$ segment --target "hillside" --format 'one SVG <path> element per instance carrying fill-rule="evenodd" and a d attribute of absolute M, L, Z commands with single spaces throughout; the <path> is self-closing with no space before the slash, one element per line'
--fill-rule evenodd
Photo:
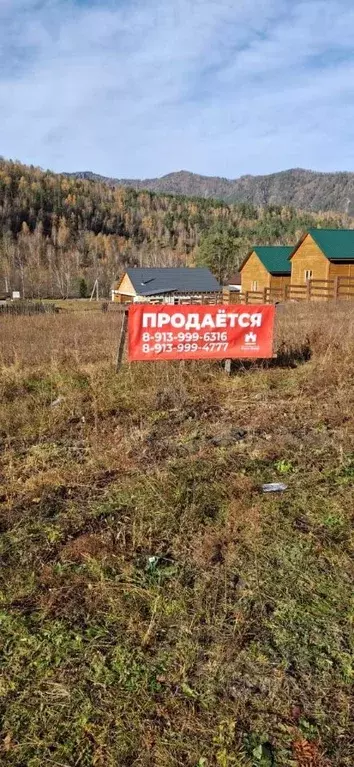
<path fill-rule="evenodd" d="M 60 175 L 0 159 L 0 291 L 19 289 L 25 297 L 66 297 L 78 295 L 80 281 L 84 291 L 91 289 L 95 279 L 99 279 L 102 295 L 108 296 L 111 284 L 127 265 L 175 266 L 194 263 L 201 243 L 215 230 L 226 232 L 229 239 L 231 256 L 228 265 L 230 271 L 234 270 L 253 244 L 294 244 L 308 226 L 354 226 L 345 214 L 327 213 L 306 213 L 285 205 L 254 205 L 247 202 L 227 203 L 205 197 L 205 189 L 200 189 L 196 183 L 190 194 L 196 194 L 199 188 L 201 197 L 174 196 L 108 184 L 103 181 Z M 173 191 L 182 192 L 184 175 L 179 174 L 180 182 Z"/>
<path fill-rule="evenodd" d="M 286 205 L 310 211 L 335 211 L 354 215 L 354 172 L 323 173 L 300 169 L 290 169 L 282 172 L 260 176 L 247 175 L 234 180 L 217 177 L 209 177 L 182 171 L 168 174 L 160 178 L 139 180 L 106 178 L 90 172 L 68 174 L 74 177 L 102 181 L 112 186 L 128 186 L 138 190 L 145 189 L 156 192 L 219 199 L 228 202 L 246 202 L 255 205 Z"/>

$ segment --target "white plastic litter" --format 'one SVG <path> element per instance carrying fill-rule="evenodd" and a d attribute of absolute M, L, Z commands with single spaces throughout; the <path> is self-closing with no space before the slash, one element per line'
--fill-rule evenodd
<path fill-rule="evenodd" d="M 263 493 L 281 492 L 286 491 L 288 487 L 286 484 L 282 483 L 268 483 L 270 484 L 266 484 L 262 485 L 262 489 Z"/>

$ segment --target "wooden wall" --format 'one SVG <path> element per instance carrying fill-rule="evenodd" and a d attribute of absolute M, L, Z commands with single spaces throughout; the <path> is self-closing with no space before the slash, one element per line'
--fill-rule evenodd
<path fill-rule="evenodd" d="M 271 290 L 282 291 L 280 290 L 284 291 L 286 286 L 290 285 L 291 277 L 290 275 L 271 275 L 270 284 L 270 285 Z"/>
<path fill-rule="evenodd" d="M 340 287 L 339 296 L 352 295 L 353 293 L 354 285 L 354 262 L 350 262 L 348 263 L 330 263 L 329 272 L 329 279 L 333 280 L 337 277 L 348 277 L 352 278 L 353 282 L 346 284 L 344 280 L 343 284 Z"/>
<path fill-rule="evenodd" d="M 118 292 L 121 296 L 128 297 L 133 297 L 137 294 L 128 275 L 126 273 L 120 283 L 118 281 L 114 287 L 114 291 Z M 121 302 L 119 295 L 115 295 L 112 299 L 116 302 Z"/>
<path fill-rule="evenodd" d="M 242 293 L 255 290 L 261 291 L 265 288 L 269 288 L 271 276 L 260 260 L 256 253 L 252 252 L 247 261 L 241 270 L 241 279 Z M 257 288 L 254 288 L 252 284 L 257 283 Z"/>
<path fill-rule="evenodd" d="M 291 284 L 296 285 L 306 285 L 305 270 L 312 270 L 312 280 L 329 280 L 329 275 L 330 263 L 324 255 L 311 236 L 308 234 L 291 259 Z"/>
<path fill-rule="evenodd" d="M 350 262 L 348 263 L 330 263 L 329 272 L 329 279 L 333 279 L 336 277 L 347 277 L 354 278 L 354 262 Z"/>

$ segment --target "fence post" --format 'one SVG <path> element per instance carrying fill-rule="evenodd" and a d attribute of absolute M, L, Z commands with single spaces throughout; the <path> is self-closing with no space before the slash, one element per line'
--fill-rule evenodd
<path fill-rule="evenodd" d="M 337 301 L 339 296 L 339 280 L 340 280 L 339 276 L 336 276 L 334 279 L 334 292 L 333 297 L 335 301 Z"/>
<path fill-rule="evenodd" d="M 266 286 L 263 290 L 263 304 L 267 304 L 268 300 L 267 299 L 267 294 L 268 290 Z"/>
<path fill-rule="evenodd" d="M 307 280 L 306 289 L 306 300 L 310 301 L 311 299 L 311 280 Z"/>
<path fill-rule="evenodd" d="M 248 304 L 249 302 L 249 291 L 245 291 L 245 304 Z"/>

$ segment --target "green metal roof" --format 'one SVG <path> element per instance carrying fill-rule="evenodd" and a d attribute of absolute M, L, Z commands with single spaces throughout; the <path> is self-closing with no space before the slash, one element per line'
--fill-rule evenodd
<path fill-rule="evenodd" d="M 291 275 L 291 265 L 289 261 L 289 257 L 294 250 L 294 247 L 284 246 L 269 246 L 267 247 L 254 247 L 252 252 L 256 253 L 260 260 L 267 270 L 269 272 L 274 275 L 281 274 Z"/>
<path fill-rule="evenodd" d="M 319 229 L 313 228 L 308 230 L 308 232 L 322 251 L 328 260 L 333 261 L 339 261 L 343 260 L 354 261 L 354 230 L 337 229 Z"/>

